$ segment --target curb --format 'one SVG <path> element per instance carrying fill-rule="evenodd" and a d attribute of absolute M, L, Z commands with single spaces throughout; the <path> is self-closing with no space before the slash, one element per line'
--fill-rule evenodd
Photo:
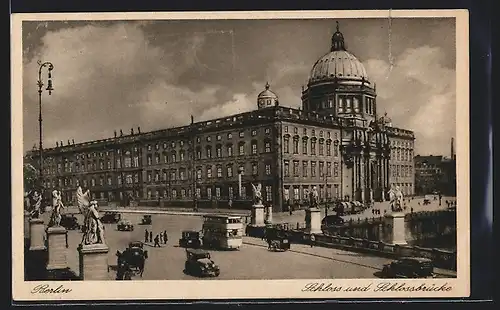
<path fill-rule="evenodd" d="M 102 211 L 107 212 L 127 213 L 146 214 L 157 214 L 176 215 L 195 216 L 216 215 L 220 215 L 243 216 L 248 216 L 247 214 L 235 213 L 226 213 L 218 212 L 214 213 L 206 212 L 192 212 L 172 211 L 150 210 L 143 210 L 111 209 L 105 209 Z"/>

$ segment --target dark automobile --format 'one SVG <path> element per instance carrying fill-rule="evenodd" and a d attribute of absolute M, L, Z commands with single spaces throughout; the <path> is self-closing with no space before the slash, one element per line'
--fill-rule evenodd
<path fill-rule="evenodd" d="M 121 214 L 117 212 L 105 212 L 105 213 L 101 218 L 101 222 L 104 223 L 118 223 L 121 219 Z"/>
<path fill-rule="evenodd" d="M 275 251 L 286 251 L 290 249 L 290 241 L 286 233 L 283 232 L 275 228 L 266 228 L 265 233 L 266 241 L 268 244 L 268 250 Z"/>
<path fill-rule="evenodd" d="M 146 260 L 148 257 L 148 251 L 143 249 L 143 243 L 140 241 L 133 241 L 135 242 L 130 242 L 128 246 L 123 252 L 117 251 L 116 255 L 118 259 L 117 264 L 117 279 L 125 279 L 128 271 L 138 273 L 142 277 L 145 265 Z"/>
<path fill-rule="evenodd" d="M 141 220 L 141 224 L 144 225 L 151 225 L 152 223 L 152 216 L 150 215 L 144 215 L 142 219 Z"/>
<path fill-rule="evenodd" d="M 435 277 L 433 263 L 431 259 L 418 257 L 404 257 L 383 266 L 382 273 L 383 277 L 394 278 L 431 278 Z"/>
<path fill-rule="evenodd" d="M 344 223 L 344 219 L 338 215 L 328 215 L 322 219 L 321 226 L 321 230 L 325 233 L 327 233 L 329 228 L 336 226 L 342 226 Z"/>
<path fill-rule="evenodd" d="M 61 219 L 61 223 L 60 221 L 61 226 L 62 226 L 68 230 L 75 230 L 80 229 L 80 226 L 76 217 L 77 216 L 71 215 L 62 214 Z"/>
<path fill-rule="evenodd" d="M 202 277 L 209 276 L 218 277 L 220 274 L 220 268 L 211 260 L 210 253 L 204 250 L 198 249 L 186 249 L 186 253 L 185 272 L 192 275 Z"/>
<path fill-rule="evenodd" d="M 121 220 L 117 225 L 117 230 L 120 231 L 133 231 L 134 229 L 134 227 L 130 220 Z"/>
<path fill-rule="evenodd" d="M 200 232 L 198 231 L 182 231 L 182 235 L 180 239 L 179 240 L 179 246 L 182 247 L 198 248 L 201 247 L 202 241 L 201 243 Z"/>

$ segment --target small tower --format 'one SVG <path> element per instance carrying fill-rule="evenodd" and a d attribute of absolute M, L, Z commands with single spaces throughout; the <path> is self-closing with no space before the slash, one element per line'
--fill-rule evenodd
<path fill-rule="evenodd" d="M 268 108 L 269 107 L 278 106 L 279 104 L 278 96 L 273 92 L 270 89 L 270 84 L 266 81 L 265 90 L 260 93 L 259 94 L 257 98 L 258 109 Z"/>

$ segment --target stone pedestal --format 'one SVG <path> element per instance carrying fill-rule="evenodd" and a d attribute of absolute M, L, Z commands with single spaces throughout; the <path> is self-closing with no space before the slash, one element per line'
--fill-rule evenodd
<path fill-rule="evenodd" d="M 79 264 L 80 278 L 83 280 L 108 280 L 108 253 L 109 249 L 107 245 L 103 244 L 94 244 L 92 245 L 82 245 L 78 248 L 79 256 Z"/>
<path fill-rule="evenodd" d="M 67 260 L 67 249 L 66 245 L 67 231 L 64 227 L 57 226 L 59 227 L 50 227 L 47 229 L 48 251 L 48 257 L 47 270 L 64 269 L 68 267 Z"/>
<path fill-rule="evenodd" d="M 46 248 L 44 240 L 45 231 L 44 226 L 44 222 L 43 220 L 38 218 L 39 219 L 32 219 L 29 221 L 30 229 L 30 246 L 29 251 L 45 250 Z"/>
<path fill-rule="evenodd" d="M 262 205 L 253 205 L 252 208 L 251 219 L 251 223 L 250 225 L 254 227 L 260 227 L 265 226 L 264 217 L 264 208 L 266 208 Z"/>
<path fill-rule="evenodd" d="M 405 231 L 405 213 L 395 212 L 393 213 L 389 213 L 384 216 L 384 223 L 386 228 L 383 239 L 385 243 L 403 245 L 407 244 L 406 240 Z"/>
<path fill-rule="evenodd" d="M 265 208 L 266 212 L 266 216 L 265 223 L 271 224 L 273 221 L 273 208 L 272 206 L 268 206 L 266 207 Z"/>
<path fill-rule="evenodd" d="M 322 233 L 321 226 L 321 212 L 319 208 L 310 208 L 306 209 L 306 232 L 312 234 Z"/>

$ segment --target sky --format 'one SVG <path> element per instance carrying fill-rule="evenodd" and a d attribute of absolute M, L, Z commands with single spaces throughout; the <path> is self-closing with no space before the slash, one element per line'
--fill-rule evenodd
<path fill-rule="evenodd" d="M 142 132 L 189 124 L 191 114 L 197 122 L 256 109 L 256 97 L 268 81 L 279 97 L 281 105 L 298 108 L 301 104 L 300 97 L 302 85 L 306 85 L 312 67 L 317 59 L 329 52 L 331 37 L 335 30 L 337 19 L 318 19 L 313 20 L 187 20 L 123 21 L 79 21 L 23 22 L 23 144 L 25 152 L 38 143 L 38 61 L 53 63 L 52 77 L 54 90 L 51 95 L 44 91 L 42 101 L 44 147 L 54 147 L 56 142 L 72 140 L 76 143 L 112 137 L 115 131 L 122 129 L 126 135 L 140 126 Z M 397 127 L 413 130 L 416 136 L 415 155 L 450 155 L 450 138 L 455 136 L 456 74 L 455 19 L 417 18 L 397 18 L 387 19 L 371 18 L 367 19 L 339 19 L 340 30 L 344 36 L 347 49 L 364 64 L 371 82 L 376 84 L 378 113 L 387 113 Z M 46 85 L 48 71 L 42 70 L 42 79 Z"/>

